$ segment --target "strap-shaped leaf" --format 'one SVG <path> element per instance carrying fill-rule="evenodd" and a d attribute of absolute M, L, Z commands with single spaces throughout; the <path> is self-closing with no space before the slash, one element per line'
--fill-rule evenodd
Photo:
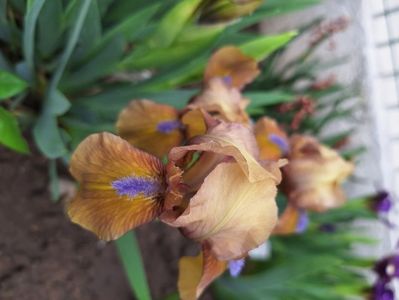
<path fill-rule="evenodd" d="M 33 130 L 33 132 L 36 143 L 41 151 L 49 158 L 59 158 L 67 152 L 57 123 L 57 115 L 65 113 L 69 106 L 66 102 L 64 97 L 61 96 L 57 90 L 59 83 L 74 49 L 77 43 L 92 0 L 83 0 L 80 7 L 79 13 L 67 43 L 66 48 L 62 56 L 59 64 L 51 80 L 47 91 L 43 110 Z"/>
<path fill-rule="evenodd" d="M 139 246 L 135 236 L 134 232 L 129 232 L 123 236 L 116 241 L 116 245 L 118 250 L 119 255 L 128 278 L 129 283 L 136 296 L 138 300 L 151 300 L 150 291 L 148 285 L 144 268 L 142 260 Z"/>
<path fill-rule="evenodd" d="M 9 36 L 10 34 L 9 29 L 6 12 L 7 12 L 7 1 L 5 0 L 0 0 L 0 40 L 2 40 L 8 42 L 9 40 Z"/>
<path fill-rule="evenodd" d="M 245 43 L 239 46 L 242 51 L 246 54 L 250 56 L 259 61 L 264 59 L 268 56 L 273 52 L 283 46 L 287 43 L 294 37 L 298 34 L 294 31 L 290 31 L 282 34 L 256 37 L 256 39 Z"/>
<path fill-rule="evenodd" d="M 178 35 L 192 18 L 196 10 L 200 4 L 202 0 L 183 0 L 177 4 L 164 16 L 159 25 L 155 33 L 150 42 L 152 46 L 163 47 L 167 47 L 171 45 L 177 37 Z"/>
<path fill-rule="evenodd" d="M 209 26 L 205 27 L 197 26 L 193 26 L 182 31 L 182 36 L 177 39 L 174 44 L 168 47 L 158 47 L 154 48 L 140 47 L 120 63 L 120 68 L 125 69 L 137 69 L 156 68 L 163 69 L 171 68 L 175 69 L 177 65 L 185 64 L 187 61 L 191 61 L 193 57 L 200 55 L 205 52 L 213 46 L 215 42 L 222 33 L 225 27 L 226 26 Z"/>
<path fill-rule="evenodd" d="M 32 74 L 34 73 L 34 66 L 35 32 L 37 22 L 39 14 L 46 0 L 32 0 L 28 2 L 27 10 L 24 21 L 23 44 L 23 50 L 25 59 L 29 69 Z"/>
<path fill-rule="evenodd" d="M 63 8 L 61 0 L 52 0 L 46 2 L 43 7 L 40 13 L 38 20 L 38 30 L 37 47 L 43 57 L 48 58 L 56 49 L 59 45 L 59 41 L 63 31 L 62 16 L 62 8 Z"/>

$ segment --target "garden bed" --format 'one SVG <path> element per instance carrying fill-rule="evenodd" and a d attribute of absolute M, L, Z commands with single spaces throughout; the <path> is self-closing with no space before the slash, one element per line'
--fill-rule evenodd
<path fill-rule="evenodd" d="M 134 299 L 117 256 L 116 249 L 111 243 L 105 244 L 100 242 L 91 234 L 74 225 L 65 217 L 63 205 L 52 203 L 48 189 L 48 181 L 46 160 L 36 153 L 25 156 L 0 148 L 0 235 L 2 239 L 0 243 L 0 299 L 6 300 L 10 299 L 28 300 L 32 299 L 71 300 Z M 138 229 L 138 236 L 141 246 L 152 294 L 155 300 L 162 298 L 176 290 L 178 257 L 187 254 L 195 254 L 196 246 L 187 241 L 176 231 L 160 223 L 153 223 Z"/>

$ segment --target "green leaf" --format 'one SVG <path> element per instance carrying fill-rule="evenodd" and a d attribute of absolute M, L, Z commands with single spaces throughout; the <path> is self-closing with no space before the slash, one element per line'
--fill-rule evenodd
<path fill-rule="evenodd" d="M 236 32 L 242 29 L 250 26 L 268 18 L 273 17 L 292 12 L 296 10 L 300 10 L 305 8 L 309 6 L 315 5 L 321 2 L 321 0 L 283 0 L 285 1 L 277 0 L 268 0 L 263 2 L 265 3 L 251 15 L 245 17 L 240 19 L 236 23 L 231 25 L 229 30 L 232 32 Z"/>
<path fill-rule="evenodd" d="M 133 99 L 147 98 L 157 102 L 170 105 L 175 107 L 178 109 L 182 109 L 188 102 L 192 96 L 199 92 L 195 89 L 169 90 L 159 92 L 141 91 L 133 89 L 131 85 L 126 84 L 124 85 L 119 85 L 107 90 L 100 94 L 77 99 L 73 102 L 72 113 L 76 112 L 76 116 L 86 110 L 90 113 L 94 113 L 102 115 L 112 116 L 112 121 L 116 121 L 114 119 L 123 108 Z M 114 99 L 111 102 L 110 99 Z"/>
<path fill-rule="evenodd" d="M 0 70 L 5 71 L 11 72 L 12 70 L 11 64 L 10 63 L 6 57 L 4 55 L 0 49 Z"/>
<path fill-rule="evenodd" d="M 26 88 L 28 86 L 26 82 L 20 79 L 14 75 L 10 73 L 3 71 L 0 70 L 0 101 L 16 95 L 24 91 Z"/>
<path fill-rule="evenodd" d="M 285 1 L 277 0 L 268 0 L 263 4 L 262 9 L 266 11 L 277 10 L 278 14 L 283 14 L 292 12 L 296 10 L 302 10 L 310 6 L 313 6 L 318 4 L 322 1 L 320 0 L 283 0 Z"/>
<path fill-rule="evenodd" d="M 49 95 L 48 108 L 49 113 L 56 116 L 61 115 L 68 111 L 71 105 L 69 101 L 60 91 L 56 89 L 57 90 L 51 90 Z"/>
<path fill-rule="evenodd" d="M 34 54 L 35 44 L 34 46 L 35 40 L 35 31 L 38 18 L 40 12 L 43 7 L 46 0 L 32 0 L 30 5 L 28 6 L 24 21 L 23 42 L 23 50 L 25 59 L 29 69 L 32 74 L 34 73 Z"/>
<path fill-rule="evenodd" d="M 240 45 L 239 48 L 246 54 L 250 56 L 259 61 L 264 59 L 276 50 L 288 43 L 291 39 L 297 35 L 297 32 L 293 31 L 281 34 L 277 35 L 263 36 L 258 37 L 254 40 L 245 43 Z"/>
<path fill-rule="evenodd" d="M 62 56 L 59 64 L 50 82 L 46 95 L 44 106 L 40 116 L 33 130 L 35 141 L 42 153 L 46 155 L 49 158 L 57 158 L 63 156 L 67 151 L 63 141 L 61 135 L 57 122 L 57 115 L 65 112 L 69 106 L 64 96 L 57 91 L 58 84 L 76 45 L 92 0 L 82 0 L 79 13 L 67 43 L 66 48 Z"/>
<path fill-rule="evenodd" d="M 124 48 L 123 49 L 124 43 L 120 37 L 116 37 L 111 41 L 102 49 L 94 56 L 79 68 L 78 68 L 71 73 L 64 76 L 60 84 L 62 90 L 71 91 L 79 89 L 84 87 L 88 85 L 98 79 L 116 70 L 119 61 L 123 54 Z"/>
<path fill-rule="evenodd" d="M 132 1 L 115 1 L 107 13 L 104 20 L 108 23 L 118 23 L 127 18 L 134 12 L 138 12 L 144 10 L 149 6 L 156 4 L 162 5 L 163 11 L 167 11 L 165 9 L 171 2 L 175 2 L 175 0 L 165 0 L 161 1 L 157 0 L 136 0 Z"/>
<path fill-rule="evenodd" d="M 277 90 L 267 91 L 253 91 L 245 93 L 244 96 L 250 99 L 251 101 L 248 107 L 249 110 L 260 107 L 268 106 L 288 102 L 295 100 L 295 96 L 292 94 L 285 91 L 279 90 L 275 89 Z"/>
<path fill-rule="evenodd" d="M 192 18 L 196 10 L 201 3 L 201 0 L 182 0 L 177 4 L 164 16 L 159 25 L 155 33 L 150 42 L 151 46 L 160 47 L 167 47 L 171 45 L 180 33 L 189 22 Z"/>
<path fill-rule="evenodd" d="M 341 152 L 341 154 L 345 159 L 350 160 L 351 160 L 358 157 L 358 156 L 362 155 L 367 152 L 367 148 L 364 146 L 360 146 L 352 149 L 346 150 Z"/>
<path fill-rule="evenodd" d="M 16 9 L 19 13 L 24 14 L 26 10 L 27 5 L 26 4 L 27 1 L 25 0 L 8 0 L 8 1 L 12 7 Z M 32 0 L 29 0 L 29 2 L 32 2 Z"/>
<path fill-rule="evenodd" d="M 82 60 L 89 54 L 96 44 L 98 40 L 100 40 L 102 32 L 101 17 L 97 3 L 97 1 L 91 0 L 89 5 L 89 9 L 85 15 L 83 26 L 79 29 L 80 31 L 77 46 L 74 50 L 73 55 L 71 59 L 74 65 L 79 65 Z M 81 10 L 77 10 L 77 19 L 81 14 Z"/>
<path fill-rule="evenodd" d="M 52 0 L 50 1 L 46 1 L 40 13 L 38 20 L 38 39 L 37 46 L 42 56 L 46 58 L 50 56 L 56 49 L 63 30 L 62 18 L 63 14 L 62 5 L 62 0 Z"/>
<path fill-rule="evenodd" d="M 354 129 L 350 129 L 339 133 L 328 136 L 322 139 L 322 143 L 330 147 L 334 147 L 341 142 L 346 140 L 354 131 Z"/>
<path fill-rule="evenodd" d="M 51 78 L 49 89 L 56 89 L 63 74 L 70 58 L 79 40 L 79 38 L 83 28 L 84 22 L 89 11 L 90 5 L 92 2 L 92 0 L 82 0 L 81 4 L 77 18 L 71 33 L 67 42 L 66 48 L 62 55 L 61 59 L 52 79 Z"/>
<path fill-rule="evenodd" d="M 121 35 L 127 39 L 127 40 L 131 41 L 131 36 L 137 31 L 139 27 L 145 27 L 149 21 L 153 16 L 159 9 L 160 5 L 159 3 L 156 4 L 148 7 L 144 9 L 138 11 L 132 14 L 125 19 L 118 23 L 108 31 L 104 34 L 97 47 L 102 47 L 108 43 L 117 36 Z"/>
<path fill-rule="evenodd" d="M 5 0 L 0 0 L 0 40 L 2 40 L 6 42 L 9 42 L 10 34 L 7 18 L 7 13 L 6 15 L 7 9 L 7 1 Z"/>
<path fill-rule="evenodd" d="M 4 109 L 5 108 L 0 107 L 0 143 L 16 151 L 23 153 L 28 153 L 29 151 L 28 145 L 22 136 L 16 119 L 12 114 Z"/>
<path fill-rule="evenodd" d="M 60 130 L 59 130 L 57 122 L 57 117 L 49 113 L 45 113 L 40 116 L 35 125 L 33 131 L 34 138 L 39 150 L 49 158 L 54 159 L 62 156 L 67 153 L 67 150 L 62 139 Z"/>
<path fill-rule="evenodd" d="M 97 5 L 98 5 L 101 16 L 102 16 L 106 15 L 109 11 L 109 7 L 116 1 L 114 0 L 97 0 Z"/>
<path fill-rule="evenodd" d="M 166 48 L 158 48 L 148 49 L 144 47 L 139 48 L 124 60 L 121 63 L 121 68 L 132 69 L 164 68 L 170 67 L 174 68 L 178 65 L 197 56 L 202 53 L 207 49 L 211 48 L 214 42 L 223 30 L 223 27 L 217 27 L 205 34 L 198 37 L 198 39 L 191 41 L 188 40 L 182 43 L 178 43 Z"/>
<path fill-rule="evenodd" d="M 142 260 L 139 246 L 135 236 L 134 232 L 129 232 L 120 238 L 115 242 L 118 250 L 119 256 L 121 260 L 130 284 L 132 289 L 139 300 L 151 300 L 150 291 L 148 285 L 144 268 Z"/>

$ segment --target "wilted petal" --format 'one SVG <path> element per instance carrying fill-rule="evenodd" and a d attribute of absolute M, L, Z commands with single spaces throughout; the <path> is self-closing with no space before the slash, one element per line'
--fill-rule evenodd
<path fill-rule="evenodd" d="M 229 260 L 243 257 L 250 250 L 258 246 L 266 240 L 277 222 L 277 210 L 275 199 L 277 189 L 275 179 L 271 176 L 259 181 L 251 183 L 243 171 L 237 163 L 220 163 L 205 179 L 199 190 L 191 199 L 187 210 L 170 225 L 179 227 L 186 236 L 195 240 L 209 243 L 212 253 L 220 260 Z"/>
<path fill-rule="evenodd" d="M 194 300 L 199 298 L 204 289 L 225 271 L 227 263 L 216 259 L 212 254 L 208 246 L 204 244 L 203 250 L 197 257 L 182 257 L 179 262 L 179 269 L 178 288 L 181 300 Z"/>
<path fill-rule="evenodd" d="M 257 77 L 260 72 L 256 60 L 249 56 L 245 56 L 239 48 L 232 46 L 226 46 L 216 51 L 211 57 L 207 65 L 204 76 L 204 82 L 210 82 L 214 78 L 222 78 L 227 84 L 240 89 L 247 84 L 253 81 Z"/>
<path fill-rule="evenodd" d="M 210 129 L 206 135 L 194 137 L 190 142 L 191 145 L 172 148 L 169 154 L 169 159 L 176 162 L 183 158 L 191 151 L 198 151 L 209 152 L 233 158 L 240 166 L 248 178 L 250 182 L 255 182 L 273 177 L 276 181 L 280 180 L 270 172 L 264 168 L 257 160 L 259 156 L 258 149 L 255 139 L 250 130 L 241 124 L 233 123 L 222 123 Z M 208 174 L 220 160 L 217 158 L 215 164 L 208 168 L 205 168 L 209 171 L 201 173 Z M 200 169 L 202 164 L 197 164 Z"/>
<path fill-rule="evenodd" d="M 170 106 L 156 103 L 149 100 L 133 100 L 120 114 L 117 123 L 118 134 L 134 146 L 159 157 L 165 156 L 172 147 L 180 145 L 183 139 L 182 126 L 178 118 L 178 111 L 174 108 Z"/>
<path fill-rule="evenodd" d="M 265 117 L 258 120 L 254 128 L 254 133 L 259 147 L 260 153 L 260 158 L 267 160 L 276 160 L 288 154 L 289 150 L 289 143 L 288 138 L 284 131 L 280 128 L 275 120 Z"/>
<path fill-rule="evenodd" d="M 77 195 L 67 206 L 67 212 L 72 221 L 98 235 L 100 239 L 109 240 L 115 239 L 134 227 L 152 220 L 159 214 L 162 204 L 161 198 L 165 190 L 164 175 L 164 169 L 160 160 L 131 146 L 124 140 L 112 134 L 105 133 L 91 135 L 82 142 L 73 154 L 70 164 L 70 172 L 80 184 L 80 189 Z"/>
<path fill-rule="evenodd" d="M 313 138 L 305 136 L 295 136 L 290 139 L 291 151 L 289 158 L 290 163 L 284 168 L 284 190 L 292 204 L 299 208 L 308 209 L 316 211 L 322 211 L 342 205 L 346 200 L 345 195 L 341 187 L 342 182 L 353 172 L 354 167 L 352 163 L 346 161 L 335 151 L 327 147 L 320 144 Z"/>
<path fill-rule="evenodd" d="M 173 222 L 179 216 L 180 216 L 187 207 L 189 202 L 189 190 L 187 186 L 183 183 L 183 179 L 182 177 L 183 171 L 173 163 L 168 163 L 166 167 L 167 189 L 165 193 L 164 203 L 160 219 L 166 222 Z"/>
<path fill-rule="evenodd" d="M 249 100 L 242 97 L 242 96 L 238 89 L 230 87 L 220 78 L 214 78 L 209 81 L 201 94 L 194 98 L 194 99 L 188 106 L 189 109 L 202 109 L 216 117 L 224 121 L 242 123 L 246 124 L 249 122 L 249 118 L 245 110 L 246 106 L 249 104 Z"/>

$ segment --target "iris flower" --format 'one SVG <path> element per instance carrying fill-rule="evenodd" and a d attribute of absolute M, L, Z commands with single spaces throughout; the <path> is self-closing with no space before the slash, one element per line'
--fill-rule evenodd
<path fill-rule="evenodd" d="M 261 117 L 256 123 L 254 127 L 254 132 L 258 145 L 260 152 L 260 158 L 266 160 L 276 160 L 280 158 L 284 157 L 288 154 L 289 150 L 289 143 L 288 138 L 286 134 L 279 126 L 276 121 L 270 118 L 266 117 Z"/>
<path fill-rule="evenodd" d="M 381 280 L 387 281 L 387 282 L 392 280 L 393 279 L 399 279 L 399 254 L 395 254 L 384 258 L 378 262 L 375 266 L 374 270 L 377 274 Z"/>
<path fill-rule="evenodd" d="M 387 282 L 379 280 L 374 284 L 371 295 L 370 300 L 393 300 L 395 299 L 395 295 L 393 290 L 388 286 Z"/>
<path fill-rule="evenodd" d="M 245 111 L 245 109 L 249 103 L 249 100 L 243 97 L 240 91 L 245 85 L 251 82 L 259 73 L 258 65 L 256 60 L 244 54 L 236 47 L 228 46 L 220 49 L 212 55 L 207 65 L 204 75 L 204 80 L 205 86 L 201 93 L 192 100 L 188 106 L 189 109 L 203 109 L 217 118 L 227 122 L 236 122 L 245 124 L 249 124 L 249 117 Z"/>
<path fill-rule="evenodd" d="M 289 163 L 283 170 L 284 175 L 283 188 L 288 198 L 290 204 L 297 208 L 321 212 L 340 206 L 345 202 L 346 198 L 341 186 L 342 182 L 352 173 L 354 168 L 353 164 L 345 160 L 335 151 L 321 144 L 313 137 L 296 135 L 290 138 L 290 153 L 288 157 Z"/>
<path fill-rule="evenodd" d="M 374 268 L 375 273 L 378 277 L 373 287 L 372 294 L 372 299 L 381 300 L 391 300 L 395 299 L 395 295 L 393 291 L 389 286 L 392 281 L 399 278 L 399 255 L 396 253 L 384 258 L 377 262 Z"/>
<path fill-rule="evenodd" d="M 254 80 L 260 73 L 257 62 L 251 57 L 244 54 L 239 48 L 232 46 L 226 46 L 216 51 L 211 57 L 206 67 L 204 75 L 204 82 L 209 83 L 214 78 L 221 78 L 228 86 L 236 88 L 240 90 L 246 85 Z"/>
<path fill-rule="evenodd" d="M 162 159 L 174 147 L 182 145 L 186 141 L 197 135 L 204 134 L 206 130 L 200 110 L 204 110 L 219 119 L 228 122 L 234 122 L 249 124 L 249 117 L 244 110 L 250 101 L 243 97 L 239 89 L 254 79 L 259 73 L 256 61 L 250 57 L 246 56 L 236 47 L 230 46 L 216 51 L 209 61 L 204 74 L 205 87 L 190 103 L 185 109 L 180 111 L 169 105 L 161 104 L 145 99 L 133 100 L 120 114 L 116 125 L 118 134 L 132 145 Z"/>
<path fill-rule="evenodd" d="M 150 100 L 139 100 L 131 101 L 129 105 L 120 113 L 116 126 L 119 135 L 136 147 L 152 154 L 158 157 L 161 157 L 168 153 L 171 148 L 181 144 L 184 138 L 183 125 L 180 120 L 178 111 L 174 108 L 168 105 L 156 103 Z M 154 147 L 154 141 L 156 141 L 156 147 Z"/>
<path fill-rule="evenodd" d="M 379 214 L 384 215 L 390 212 L 393 206 L 393 201 L 392 196 L 386 191 L 382 190 L 377 193 L 377 194 L 370 198 L 370 203 L 372 210 Z"/>
<path fill-rule="evenodd" d="M 222 78 L 217 77 L 210 80 L 206 85 L 203 91 L 190 102 L 187 109 L 202 109 L 213 115 L 214 117 L 227 122 L 236 122 L 245 124 L 249 124 L 249 117 L 245 110 L 250 101 L 242 96 L 238 89 L 229 86 L 224 82 Z"/>
<path fill-rule="evenodd" d="M 214 119 L 204 113 L 207 132 L 191 139 L 187 145 L 172 148 L 168 156 L 169 164 L 163 165 L 160 159 L 134 147 L 121 138 L 109 133 L 94 134 L 85 139 L 78 147 L 72 156 L 70 169 L 72 174 L 80 184 L 79 192 L 67 207 L 67 213 L 72 221 L 93 232 L 101 239 L 108 240 L 116 239 L 131 229 L 157 218 L 173 227 L 179 228 L 184 235 L 202 244 L 202 251 L 198 257 L 184 257 L 180 262 L 180 273 L 178 285 L 182 299 L 196 299 L 206 287 L 230 265 L 246 256 L 248 252 L 264 242 L 268 237 L 277 222 L 276 185 L 282 180 L 278 162 L 260 162 L 255 139 L 248 128 L 238 123 L 225 123 Z M 193 162 L 194 154 L 199 154 L 200 158 Z"/>

